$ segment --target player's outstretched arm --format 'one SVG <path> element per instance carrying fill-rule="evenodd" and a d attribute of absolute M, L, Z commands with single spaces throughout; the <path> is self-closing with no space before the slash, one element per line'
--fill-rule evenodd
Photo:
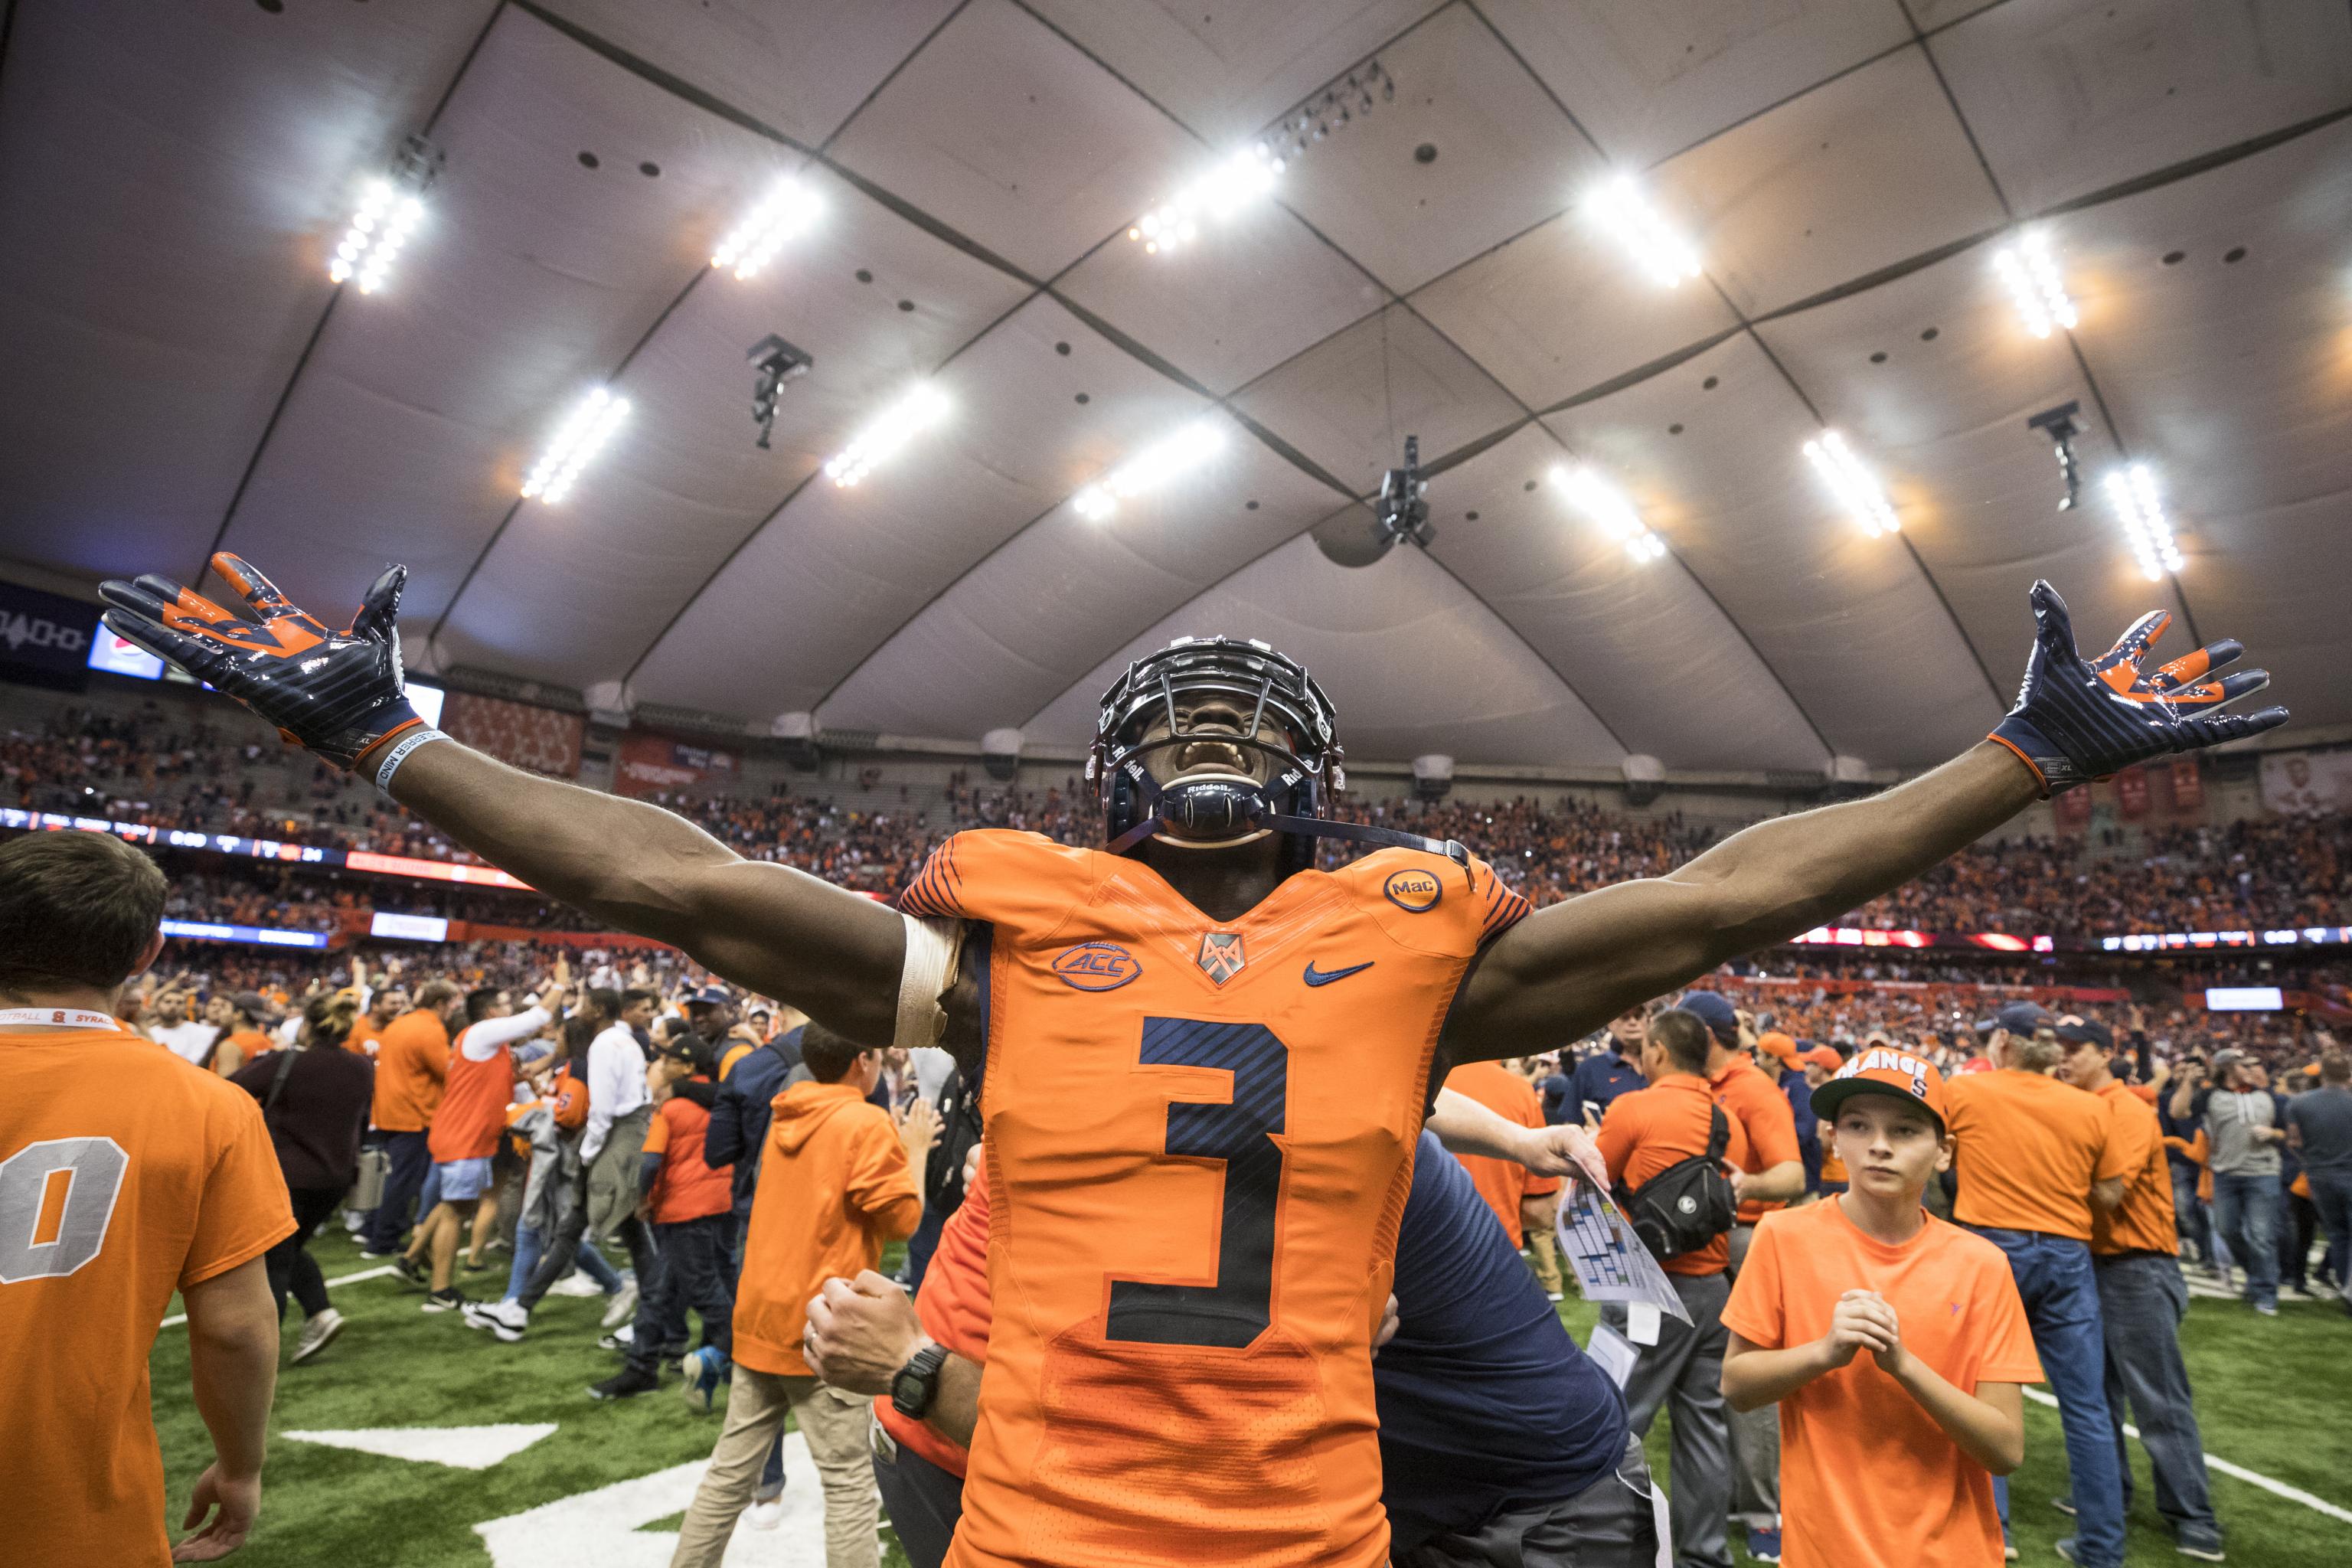
<path fill-rule="evenodd" d="M 1601 889 L 1530 915 L 1495 942 L 1473 973 L 1444 1037 L 1450 1061 L 1509 1056 L 1530 1039 L 1572 1038 L 1739 955 L 1785 941 L 1897 887 L 1999 826 L 2032 801 L 2158 755 L 2200 749 L 2285 723 L 2284 707 L 2231 715 L 2221 706 L 2268 684 L 2260 669 L 2207 680 L 2243 651 L 2234 640 L 2218 642 L 2145 675 L 2138 665 L 2169 620 L 2160 612 L 2141 617 L 2103 658 L 2087 661 L 2078 654 L 2063 602 L 2045 582 L 2032 591 L 2038 634 L 2017 703 L 1982 743 L 1927 774 L 1870 798 L 1762 823 L 1742 831 L 1667 876 Z"/>
<path fill-rule="evenodd" d="M 898 917 L 871 900 L 788 868 L 743 859 L 705 833 L 663 809 L 525 773 L 427 731 L 405 700 L 396 620 L 406 569 L 395 565 L 378 576 L 349 626 L 335 631 L 293 605 L 263 575 L 234 554 L 215 554 L 212 566 L 245 599 L 249 614 L 236 615 L 171 580 L 152 575 L 101 584 L 110 628 L 234 697 L 310 751 L 365 777 L 490 863 L 624 930 L 671 943 L 731 981 L 797 1005 L 856 1039 L 891 1039 L 905 936 Z"/>

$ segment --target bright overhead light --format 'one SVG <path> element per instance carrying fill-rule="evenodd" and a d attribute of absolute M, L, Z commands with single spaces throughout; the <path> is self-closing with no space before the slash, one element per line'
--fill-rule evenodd
<path fill-rule="evenodd" d="M 950 406 L 945 394 L 928 382 L 912 388 L 856 436 L 849 445 L 824 465 L 824 473 L 840 488 L 854 487 L 913 437 L 944 419 Z"/>
<path fill-rule="evenodd" d="M 1116 513 L 1119 500 L 1141 494 L 1208 460 L 1223 448 L 1227 438 L 1223 426 L 1205 417 L 1185 426 L 1149 447 L 1101 480 L 1085 487 L 1073 500 L 1074 509 L 1087 521 L 1104 521 Z"/>
<path fill-rule="evenodd" d="M 562 502 L 582 470 L 597 454 L 631 411 L 629 400 L 614 395 L 607 387 L 593 388 L 568 415 L 523 483 L 520 492 L 525 499 L 536 498 L 550 505 Z"/>
<path fill-rule="evenodd" d="M 378 177 L 367 182 L 360 205 L 329 265 L 330 279 L 339 285 L 356 277 L 361 292 L 372 294 L 383 285 L 392 263 L 423 216 L 423 202 L 415 194 L 402 194 L 389 178 Z"/>
<path fill-rule="evenodd" d="M 2025 329 L 2035 338 L 2048 338 L 2054 327 L 2074 330 L 2078 318 L 2043 232 L 2038 229 L 2022 233 L 2015 244 L 2000 247 L 1994 255 L 1995 268 L 2009 288 Z"/>
<path fill-rule="evenodd" d="M 1633 562 L 1640 563 L 1663 558 L 1666 552 L 1663 541 L 1648 529 L 1627 497 L 1588 464 L 1570 468 L 1557 464 L 1549 471 L 1549 479 L 1585 517 L 1625 547 Z"/>
<path fill-rule="evenodd" d="M 1804 444 L 1803 450 L 1840 503 L 1872 539 L 1899 531 L 1898 520 L 1877 478 L 1854 456 L 1840 433 L 1832 429 Z"/>
<path fill-rule="evenodd" d="M 1286 162 L 1263 142 L 1231 155 L 1144 215 L 1128 230 L 1129 240 L 1141 243 L 1147 254 L 1168 254 L 1196 239 L 1202 221 L 1226 221 L 1250 204 L 1270 194 Z"/>
<path fill-rule="evenodd" d="M 811 228 L 822 207 L 819 199 L 797 179 L 788 175 L 778 180 L 754 208 L 738 225 L 712 255 L 712 267 L 733 269 L 737 279 L 749 279 L 761 271 L 784 243 Z"/>
<path fill-rule="evenodd" d="M 2152 471 L 2146 463 L 2133 463 L 2126 468 L 2109 472 L 2105 483 L 2110 500 L 2121 518 L 2136 560 L 2147 581 L 2161 581 L 2167 572 L 2178 574 L 2185 566 L 2161 504 L 2161 498 Z"/>
<path fill-rule="evenodd" d="M 1696 248 L 1662 216 L 1631 176 L 1620 176 L 1605 182 L 1591 195 L 1588 208 L 1595 218 L 1610 230 L 1655 283 L 1669 289 L 1701 275 L 1701 263 Z"/>

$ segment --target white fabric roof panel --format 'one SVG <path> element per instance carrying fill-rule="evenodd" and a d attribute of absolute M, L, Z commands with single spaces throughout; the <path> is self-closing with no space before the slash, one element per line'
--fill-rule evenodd
<path fill-rule="evenodd" d="M 1281 648 L 1307 667 L 1334 702 L 1341 742 L 1355 758 L 1400 758 L 1432 751 L 1510 764 L 1612 764 L 1624 754 L 1604 728 L 1498 618 L 1441 567 L 1413 550 L 1395 552 L 1370 568 L 1348 569 L 1326 561 L 1310 539 L 1301 537 L 1160 622 L 1077 681 L 1024 728 L 1039 742 L 1082 744 L 1091 736 L 1100 695 L 1131 660 L 1180 635 L 1255 637 Z"/>
<path fill-rule="evenodd" d="M 1432 487 L 1436 556 L 1517 630 L 1631 750 L 1704 768 L 1819 770 L 1829 757 L 1791 698 L 1691 575 L 1672 559 L 1635 564 L 1622 547 L 1574 510 L 1549 479 L 1552 468 L 1580 460 L 1546 429 L 1531 426 L 1439 478 Z M 1663 527 L 1671 500 L 1634 484 L 1627 499 Z"/>
<path fill-rule="evenodd" d="M 76 578 L 194 568 L 236 501 L 226 536 L 299 596 L 339 615 L 385 559 L 411 563 L 409 655 L 761 721 L 813 707 L 835 726 L 968 739 L 994 723 L 1081 740 L 1109 663 L 1181 631 L 1257 634 L 1308 659 L 1342 703 L 1356 755 L 1608 766 L 1630 748 L 1681 767 L 1816 768 L 1826 752 L 1914 766 L 1969 743 L 2006 701 L 2025 648 L 2024 585 L 2050 575 L 2095 643 L 2144 605 L 2177 597 L 2206 637 L 2244 636 L 2305 726 L 2352 723 L 2336 584 L 2352 579 L 2346 237 L 2352 227 L 2352 23 L 2342 7 L 2273 0 L 1801 0 L 1735 8 L 1686 0 L 1328 0 L 1186 11 L 1149 0 L 730 0 L 651 8 L 606 0 L 349 7 L 150 6 L 18 7 L 0 90 L 0 559 Z M 1375 54 L 1398 90 L 1292 161 L 1276 198 L 1165 258 L 1123 238 L 1130 221 L 1302 99 Z M 446 100 L 429 130 L 449 163 L 386 292 L 335 297 L 322 273 L 358 189 Z M 1706 279 L 1655 291 L 1576 205 L 1607 169 L 1632 169 L 1706 258 Z M 1986 268 L 2011 218 L 2142 184 L 2044 220 L 2082 318 L 2072 343 L 2023 337 Z M 1100 525 L 1074 517 L 1071 494 L 1221 398 L 1234 437 L 1220 461 Z M 611 377 L 636 412 L 562 508 L 515 504 L 519 479 L 578 394 Z M 778 173 L 803 163 L 828 212 L 754 283 L 713 275 L 707 255 Z M 1411 433 L 1433 462 L 1438 542 L 1350 570 L 1323 554 L 1370 540 L 1361 507 Z M 2097 483 L 2122 452 L 2158 465 L 2189 564 L 2177 588 L 2138 578 Z M 956 413 L 852 491 L 811 477 L 901 390 L 936 374 Z M 1561 452 L 1592 461 L 1632 496 L 1674 557 L 1638 567 L 1534 479 Z M 1798 449 L 1824 422 L 1841 426 L 1894 494 L 1904 534 L 1873 542 L 1836 511 Z M 782 392 L 772 452 L 753 447 L 743 350 L 772 331 L 815 353 L 816 370 Z M 2085 505 L 2060 518 L 2054 463 L 2024 418 L 2069 397 L 2083 403 Z"/>
<path fill-rule="evenodd" d="M 1637 386 L 1546 418 L 1567 442 L 1630 492 L 1664 496 L 1652 525 L 1748 637 L 1836 753 L 1904 764 L 1937 760 L 1981 737 L 1994 711 L 1991 690 L 1921 572 L 1898 538 L 1870 539 L 1833 505 L 1801 450 L 1819 427 L 1766 353 L 1743 334 Z M 1899 511 L 1909 492 L 1898 475 L 1885 475 Z"/>
<path fill-rule="evenodd" d="M 491 11 L 487 0 L 448 0 L 329 15 L 309 7 L 274 17 L 250 6 L 155 6 L 132 0 L 93 0 L 82 5 L 14 8 L 0 114 L 0 361 L 10 367 L 0 405 L 0 553 L 91 576 L 155 571 L 184 579 L 201 564 L 257 439 L 331 291 L 325 265 L 364 178 L 386 166 L 403 133 L 424 120 Z"/>
<path fill-rule="evenodd" d="M 1170 614 L 1239 567 L 1293 538 L 1332 509 L 1332 493 L 1255 440 L 1228 416 L 1212 415 L 1227 437 L 1223 451 L 1200 468 L 1147 494 L 1123 501 L 1112 518 L 1089 521 L 1066 503 L 1037 520 L 955 583 L 851 676 L 818 714 L 838 727 L 972 739 L 992 725 L 1020 725 L 1144 625 Z"/>
<path fill-rule="evenodd" d="M 799 176 L 824 204 L 819 223 L 749 281 L 710 268 L 614 385 L 635 407 L 598 470 L 560 506 L 524 502 L 435 641 L 446 659 L 582 685 L 622 678 L 724 559 L 879 407 L 939 365 L 1024 298 L 1023 285 L 923 231 L 818 167 Z M 815 364 L 779 396 L 771 450 L 754 446 L 746 349 L 772 331 L 811 353 Z M 734 204 L 748 206 L 773 177 L 762 154 L 747 168 Z"/>

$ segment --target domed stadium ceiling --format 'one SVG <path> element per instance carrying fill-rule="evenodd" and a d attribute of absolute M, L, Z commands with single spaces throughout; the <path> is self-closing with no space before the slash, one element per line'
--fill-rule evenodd
<path fill-rule="evenodd" d="M 2336 0 L 18 0 L 0 64 L 0 558 L 49 580 L 195 571 L 213 548 L 242 552 L 299 600 L 340 616 L 385 561 L 413 568 L 403 632 L 415 668 L 471 667 L 622 700 L 967 742 L 1001 725 L 1055 746 L 1082 740 L 1116 668 L 1178 633 L 1255 635 L 1299 656 L 1332 691 L 1352 755 L 1605 768 L 1638 752 L 1685 770 L 1917 766 L 1974 741 L 2007 703 L 2027 646 L 2026 585 L 2048 575 L 2100 646 L 2143 607 L 2172 608 L 2189 637 L 2243 637 L 2306 731 L 2352 723 L 2346 612 L 2352 554 L 2352 9 Z M 329 278 L 363 190 L 415 133 L 442 167 L 374 291 Z M 1129 228 L 1223 161 L 1263 140 L 1286 160 L 1271 191 L 1153 253 Z M 568 411 L 601 385 L 632 406 L 559 502 L 518 494 Z M 1701 275 L 1661 287 L 1590 195 L 1618 174 L 1696 251 Z M 1412 434 L 1424 455 L 1434 541 L 1374 553 L 1371 497 Z M 784 175 L 817 210 L 748 280 L 710 258 Z M 947 412 L 844 489 L 824 467 L 926 380 Z M 2183 563 L 2150 582 L 2105 477 L 2145 462 Z M 2037 235 L 2078 324 L 2032 336 L 1995 256 Z M 1802 451 L 1829 426 L 1883 488 L 1899 532 L 1857 519 Z M 774 332 L 814 357 L 779 394 L 770 447 L 755 445 L 747 348 Z M 2027 419 L 2074 402 L 2082 503 L 2063 514 L 2053 445 Z M 1176 431 L 1202 437 L 1160 475 L 1125 466 Z M 1587 507 L 1554 477 L 1583 466 L 1622 499 Z"/>

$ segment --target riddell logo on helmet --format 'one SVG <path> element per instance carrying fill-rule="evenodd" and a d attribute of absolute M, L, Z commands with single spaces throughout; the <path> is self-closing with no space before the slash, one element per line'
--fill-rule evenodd
<path fill-rule="evenodd" d="M 1051 966 L 1055 973 L 1073 988 L 1098 992 L 1119 988 L 1140 974 L 1140 963 L 1122 945 L 1105 942 L 1090 942 L 1067 949 L 1057 956 Z"/>
<path fill-rule="evenodd" d="M 1423 912 L 1435 906 L 1443 897 L 1443 885 L 1435 874 L 1420 868 L 1392 872 L 1384 882 L 1383 892 L 1391 902 L 1411 912 Z"/>

